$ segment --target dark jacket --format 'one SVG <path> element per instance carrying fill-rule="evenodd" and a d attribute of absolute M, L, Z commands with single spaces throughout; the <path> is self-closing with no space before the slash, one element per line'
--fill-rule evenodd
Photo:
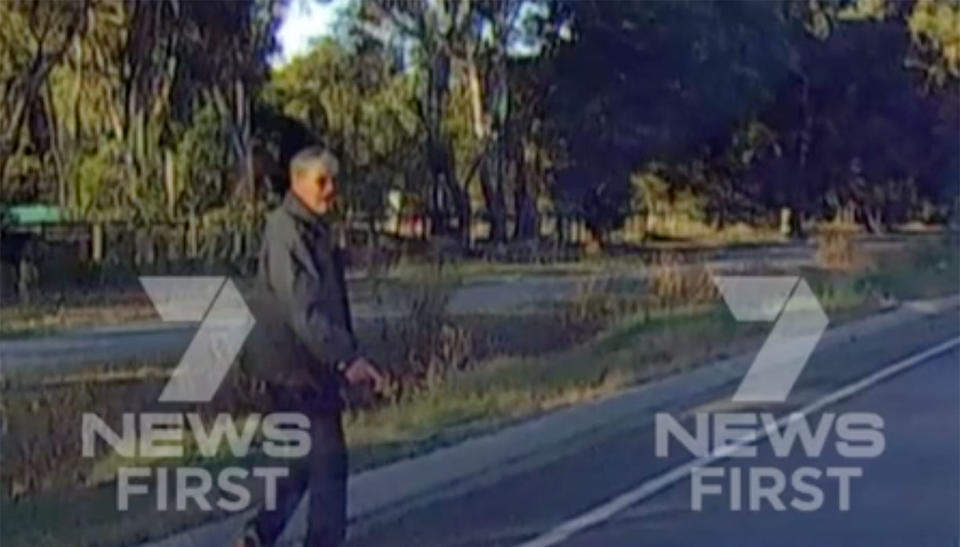
<path fill-rule="evenodd" d="M 248 371 L 272 384 L 302 387 L 310 385 L 319 390 L 321 397 L 331 403 L 340 401 L 338 391 L 340 374 L 336 367 L 341 363 L 348 363 L 357 356 L 356 342 L 352 328 L 341 253 L 334 248 L 329 227 L 324 220 L 307 209 L 297 197 L 288 192 L 282 204 L 268 215 L 259 257 L 256 288 L 249 304 L 257 321 L 247 343 L 244 364 Z"/>

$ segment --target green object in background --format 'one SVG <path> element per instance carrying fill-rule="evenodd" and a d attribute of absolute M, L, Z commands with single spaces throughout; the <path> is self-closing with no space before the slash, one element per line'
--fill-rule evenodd
<path fill-rule="evenodd" d="M 5 208 L 5 215 L 9 216 L 13 224 L 22 225 L 34 225 L 60 222 L 65 219 L 65 215 L 58 207 L 44 204 L 25 204 L 12 206 Z"/>

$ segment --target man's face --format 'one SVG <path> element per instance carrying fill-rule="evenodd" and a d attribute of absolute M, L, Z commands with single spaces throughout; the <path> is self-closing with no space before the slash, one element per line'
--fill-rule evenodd
<path fill-rule="evenodd" d="M 325 213 L 331 209 L 336 196 L 336 185 L 334 176 L 319 170 L 318 172 L 304 173 L 298 184 L 302 192 L 297 192 L 307 206 L 316 213 Z"/>

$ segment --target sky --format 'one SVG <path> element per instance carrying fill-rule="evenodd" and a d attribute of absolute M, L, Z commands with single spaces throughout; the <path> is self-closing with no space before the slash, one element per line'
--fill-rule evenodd
<path fill-rule="evenodd" d="M 282 66 L 295 57 L 307 52 L 313 39 L 332 33 L 337 11 L 346 6 L 352 0 L 291 0 L 288 11 L 277 32 L 282 52 L 270 62 L 275 67 Z M 517 40 L 511 46 L 511 53 L 524 56 L 537 54 L 540 48 L 538 43 Z M 544 15 L 543 6 L 529 1 L 520 7 L 524 13 L 530 15 Z M 566 34 L 563 38 L 568 39 L 570 34 Z M 562 32 L 569 31 L 565 28 Z"/>
<path fill-rule="evenodd" d="M 335 0 L 320 3 L 315 0 L 294 0 L 291 4 L 287 15 L 277 31 L 277 36 L 281 44 L 282 52 L 274 64 L 281 65 L 293 58 L 308 51 L 311 39 L 331 33 L 336 12 L 339 8 L 346 4 L 347 0 Z"/>

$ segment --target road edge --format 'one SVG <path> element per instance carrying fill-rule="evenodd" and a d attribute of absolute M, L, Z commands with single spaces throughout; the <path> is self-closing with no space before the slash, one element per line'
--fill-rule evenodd
<path fill-rule="evenodd" d="M 418 507 L 460 495 L 560 457 L 610 425 L 640 414 L 652 414 L 670 404 L 691 399 L 739 380 L 753 361 L 754 351 L 698 367 L 693 370 L 630 388 L 605 398 L 568 407 L 413 458 L 399 461 L 351 475 L 348 486 L 348 517 L 352 535 Z M 960 293 L 939 298 L 903 302 L 900 306 L 828 329 L 816 347 L 820 351 L 909 322 L 960 308 Z M 237 532 L 249 515 L 245 513 L 216 522 L 203 525 L 148 544 L 142 547 L 182 547 L 221 544 L 223 537 Z M 302 537 L 305 526 L 306 500 L 302 500 L 283 535 L 283 539 Z"/>

